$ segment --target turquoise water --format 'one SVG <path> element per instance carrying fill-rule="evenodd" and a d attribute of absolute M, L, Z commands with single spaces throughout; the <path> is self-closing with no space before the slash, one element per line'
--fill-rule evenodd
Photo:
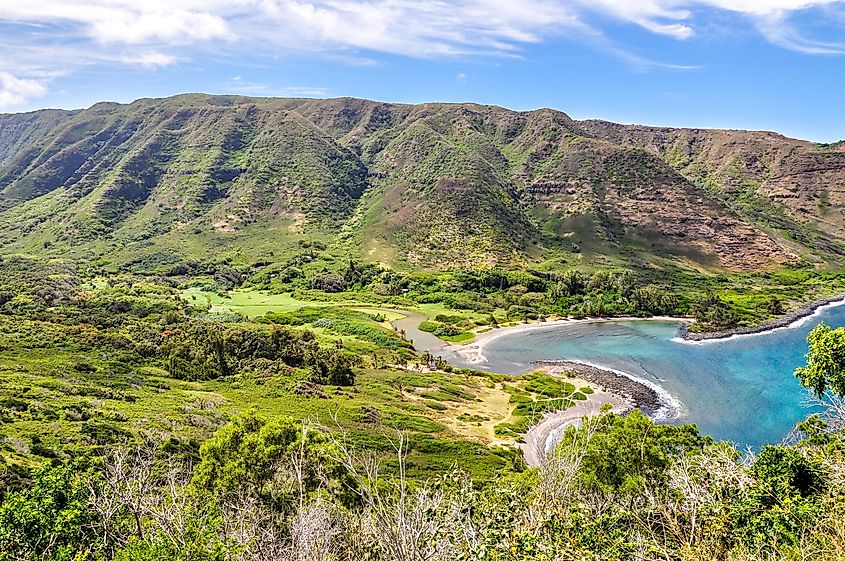
<path fill-rule="evenodd" d="M 695 422 L 703 433 L 753 447 L 781 441 L 796 423 L 813 411 L 807 403 L 808 394 L 793 375 L 795 368 L 804 364 L 804 356 L 807 350 L 806 337 L 810 330 L 822 321 L 835 327 L 845 325 L 845 306 L 825 308 L 798 327 L 704 344 L 687 344 L 674 341 L 679 323 L 670 321 L 614 321 L 552 326 L 505 334 L 489 341 L 484 350 L 485 363 L 465 364 L 456 356 L 448 356 L 449 362 L 506 373 L 521 373 L 531 369 L 531 360 L 577 360 L 626 372 L 659 385 L 680 402 L 681 406 L 677 422 Z"/>

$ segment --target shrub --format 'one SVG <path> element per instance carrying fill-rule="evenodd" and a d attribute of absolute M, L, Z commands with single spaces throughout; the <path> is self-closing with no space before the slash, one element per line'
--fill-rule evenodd
<path fill-rule="evenodd" d="M 313 278 L 310 283 L 310 289 L 319 290 L 329 293 L 336 293 L 345 291 L 347 286 L 346 280 L 341 276 L 333 274 L 320 274 Z"/>

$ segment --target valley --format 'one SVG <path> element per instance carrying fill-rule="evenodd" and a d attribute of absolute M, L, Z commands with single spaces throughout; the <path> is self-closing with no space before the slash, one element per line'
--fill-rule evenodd
<path fill-rule="evenodd" d="M 532 540 L 545 540 L 546 553 L 571 549 L 574 559 L 630 559 L 631 540 L 672 545 L 665 559 L 757 559 L 743 551 L 780 551 L 767 526 L 799 518 L 817 543 L 829 539 L 841 511 L 840 482 L 823 469 L 841 469 L 842 431 L 836 405 L 805 407 L 808 389 L 839 392 L 836 366 L 820 377 L 812 365 L 839 364 L 824 349 L 835 348 L 841 330 L 814 329 L 820 320 L 839 328 L 845 307 L 824 307 L 802 326 L 696 345 L 673 341 L 685 322 L 689 341 L 774 327 L 806 314 L 809 303 L 839 301 L 845 292 L 842 144 L 816 144 L 765 132 L 660 128 L 575 120 L 553 109 L 519 112 L 481 104 L 393 104 L 347 98 L 320 100 L 186 94 L 169 98 L 0 116 L 0 559 L 34 532 L 16 513 L 38 511 L 31 524 L 64 520 L 79 504 L 96 505 L 90 522 L 72 522 L 62 546 L 79 560 L 260 559 L 243 553 L 258 542 L 226 533 L 245 521 L 281 544 L 315 512 L 317 532 L 336 527 L 344 552 L 374 552 L 394 519 L 437 520 L 448 543 L 472 524 L 493 545 L 461 544 L 463 559 L 537 559 Z M 687 556 L 688 543 L 627 533 L 661 519 L 678 496 L 716 479 L 723 488 L 702 515 L 711 530 L 694 546 L 741 553 Z M 173 513 L 204 528 L 179 534 L 190 547 L 167 542 L 161 528 Z M 810 470 L 829 485 L 796 491 L 778 469 Z M 39 541 L 19 559 L 38 559 Z M 792 541 L 798 531 L 790 526 L 779 534 Z M 146 477 L 150 486 L 119 487 Z M 194 546 L 207 557 L 183 553 Z"/>

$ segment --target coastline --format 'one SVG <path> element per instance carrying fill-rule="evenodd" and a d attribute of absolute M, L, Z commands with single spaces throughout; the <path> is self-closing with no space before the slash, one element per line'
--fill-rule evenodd
<path fill-rule="evenodd" d="M 540 465 L 557 444 L 567 427 L 580 424 L 583 418 L 598 414 L 604 406 L 609 405 L 611 413 L 622 414 L 638 408 L 654 420 L 673 418 L 680 414 L 681 404 L 663 389 L 626 373 L 581 362 L 560 360 L 562 361 L 539 361 L 532 363 L 551 375 L 563 375 L 572 380 L 584 382 L 594 389 L 594 393 L 587 396 L 587 400 L 566 409 L 547 413 L 523 435 L 523 442 L 519 444 L 526 465 L 533 467 Z"/>
<path fill-rule="evenodd" d="M 682 404 L 664 389 L 658 385 L 625 372 L 581 361 L 567 360 L 544 360 L 532 363 L 553 374 L 575 374 L 574 378 L 585 381 L 593 388 L 609 394 L 615 395 L 629 404 L 631 408 L 638 408 L 654 420 L 665 420 L 679 417 L 682 411 Z"/>
<path fill-rule="evenodd" d="M 643 317 L 623 316 L 604 318 L 588 318 L 578 319 L 562 318 L 545 321 L 539 321 L 531 323 L 525 323 L 496 328 L 487 332 L 476 334 L 476 338 L 471 342 L 463 344 L 449 344 L 444 348 L 461 356 L 467 363 L 474 364 L 486 362 L 486 358 L 483 353 L 485 347 L 492 341 L 500 337 L 511 334 L 566 325 L 573 325 L 583 323 L 598 323 L 618 321 L 670 321 L 684 324 L 692 320 L 687 318 L 664 316 Z"/>
<path fill-rule="evenodd" d="M 545 413 L 540 421 L 531 427 L 522 436 L 522 442 L 517 445 L 522 451 L 524 462 L 530 467 L 536 467 L 542 464 L 546 457 L 559 442 L 567 427 L 580 425 L 583 418 L 599 414 L 603 406 L 610 406 L 610 411 L 619 414 L 626 413 L 632 409 L 630 403 L 616 395 L 597 389 L 586 401 L 576 403 L 568 409 L 549 412 Z"/>
<path fill-rule="evenodd" d="M 845 294 L 837 295 L 813 301 L 792 312 L 787 313 L 777 318 L 763 322 L 753 326 L 735 328 L 716 332 L 703 332 L 697 333 L 689 332 L 687 323 L 682 324 L 677 335 L 672 341 L 687 344 L 703 344 L 737 338 L 760 335 L 783 329 L 798 328 L 811 318 L 827 308 L 845 305 Z"/>
<path fill-rule="evenodd" d="M 688 332 L 688 326 L 696 320 L 689 317 L 658 316 L 646 317 L 625 316 L 603 317 L 592 317 L 580 319 L 562 318 L 518 324 L 495 328 L 490 331 L 475 334 L 475 339 L 468 343 L 444 343 L 443 348 L 456 353 L 469 363 L 481 363 L 486 361 L 483 352 L 486 345 L 493 340 L 509 334 L 564 325 L 572 325 L 580 323 L 594 323 L 620 321 L 670 321 L 680 323 L 678 335 L 671 340 L 679 343 L 694 344 L 711 342 L 746 336 L 760 335 L 773 331 L 799 327 L 811 318 L 827 308 L 845 305 L 845 293 L 812 301 L 804 305 L 800 308 L 776 318 L 751 326 L 735 328 L 714 332 Z"/>
<path fill-rule="evenodd" d="M 584 417 L 597 414 L 603 405 L 609 404 L 612 412 L 622 414 L 638 408 L 655 421 L 677 418 L 682 415 L 683 406 L 677 399 L 659 385 L 637 376 L 600 365 L 571 360 L 541 360 L 530 364 L 551 374 L 564 375 L 584 382 L 596 391 L 586 401 L 574 405 L 568 409 L 546 413 L 539 422 L 526 431 L 519 446 L 527 466 L 541 465 L 546 453 L 553 449 L 568 426 L 579 425 Z M 673 341 L 686 344 L 704 344 L 764 334 L 773 331 L 799 327 L 828 308 L 845 305 L 845 293 L 816 300 L 782 316 L 753 326 L 712 333 L 691 333 L 686 330 L 691 318 L 668 317 L 664 316 L 644 318 L 626 317 L 572 319 L 564 318 L 512 325 L 477 334 L 475 340 L 469 343 L 448 345 L 443 348 L 460 356 L 466 363 L 487 363 L 484 351 L 489 342 L 509 334 L 575 324 L 620 321 L 668 321 L 680 323 L 679 334 Z"/>
<path fill-rule="evenodd" d="M 519 445 L 527 466 L 534 467 L 540 465 L 562 436 L 567 427 L 581 423 L 583 417 L 598 414 L 603 405 L 610 405 L 610 412 L 622 414 L 638 408 L 655 420 L 675 418 L 680 415 L 682 406 L 674 397 L 658 385 L 624 372 L 597 365 L 571 360 L 545 360 L 531 363 L 539 369 L 554 375 L 565 375 L 569 378 L 583 381 L 595 391 L 585 401 L 578 403 L 567 409 L 545 413 L 542 419 L 522 435 L 522 441 Z M 499 337 L 515 333 L 582 323 L 621 321 L 670 321 L 685 324 L 689 318 L 659 316 L 647 318 L 627 317 L 570 319 L 563 318 L 547 321 L 513 325 L 478 334 L 472 343 L 449 345 L 445 348 L 459 355 L 468 363 L 476 364 L 486 362 L 484 351 L 486 345 Z"/>

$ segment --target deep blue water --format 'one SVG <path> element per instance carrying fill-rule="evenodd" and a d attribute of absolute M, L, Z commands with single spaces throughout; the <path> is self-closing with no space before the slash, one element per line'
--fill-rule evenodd
<path fill-rule="evenodd" d="M 803 365 L 807 348 L 806 337 L 810 330 L 822 321 L 835 327 L 845 325 L 845 306 L 826 308 L 800 326 L 757 335 L 701 344 L 687 344 L 674 341 L 679 324 L 671 321 L 615 321 L 544 327 L 502 335 L 490 341 L 484 349 L 485 363 L 469 365 L 506 373 L 520 373 L 529 370 L 531 361 L 563 359 L 584 361 L 626 372 L 660 385 L 682 404 L 677 422 L 695 422 L 704 434 L 754 447 L 781 441 L 796 423 L 813 411 L 806 403 L 810 393 L 800 386 L 793 374 L 795 368 Z M 461 363 L 457 357 L 448 356 L 452 363 Z"/>

